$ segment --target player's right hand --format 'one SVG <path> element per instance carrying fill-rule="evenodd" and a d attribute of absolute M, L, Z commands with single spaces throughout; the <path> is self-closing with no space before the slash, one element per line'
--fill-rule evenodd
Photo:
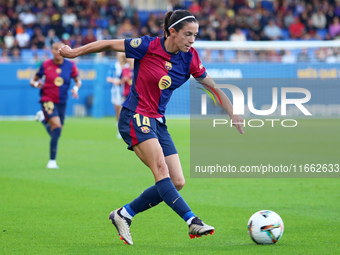
<path fill-rule="evenodd" d="M 245 134 L 244 133 L 243 127 L 244 121 L 242 117 L 238 115 L 234 115 L 231 119 L 231 120 L 233 124 L 236 128 L 241 134 Z"/>
<path fill-rule="evenodd" d="M 58 52 L 62 57 L 67 58 L 71 58 L 71 59 L 76 57 L 75 53 L 74 55 L 74 50 L 69 47 L 68 45 L 65 45 L 61 47 L 58 51 Z"/>

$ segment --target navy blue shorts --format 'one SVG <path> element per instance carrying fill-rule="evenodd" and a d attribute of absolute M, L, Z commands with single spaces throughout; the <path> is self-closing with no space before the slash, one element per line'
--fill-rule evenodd
<path fill-rule="evenodd" d="M 47 101 L 49 102 L 41 102 L 42 108 L 43 114 L 44 112 L 45 119 L 47 122 L 53 117 L 58 116 L 60 119 L 62 126 L 64 123 L 66 107 L 66 103 L 54 103 L 51 101 Z"/>
<path fill-rule="evenodd" d="M 128 145 L 128 150 L 133 150 L 133 146 L 138 144 L 149 139 L 156 138 L 159 142 L 163 150 L 164 157 L 170 155 L 177 154 L 177 151 L 172 139 L 167 129 L 165 122 L 165 118 L 162 118 L 163 121 L 161 122 L 154 118 L 150 118 L 137 113 L 123 107 L 121 111 L 118 124 L 118 128 L 121 135 L 123 139 Z"/>

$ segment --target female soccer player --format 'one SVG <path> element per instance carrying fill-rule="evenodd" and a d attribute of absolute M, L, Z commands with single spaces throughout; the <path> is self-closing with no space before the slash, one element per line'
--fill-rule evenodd
<path fill-rule="evenodd" d="M 133 244 L 130 231 L 131 220 L 133 216 L 150 208 L 163 201 L 175 211 L 189 225 L 189 236 L 192 238 L 214 233 L 214 227 L 205 224 L 193 213 L 178 191 L 183 187 L 185 182 L 178 154 L 171 137 L 167 130 L 164 114 L 166 106 L 174 90 L 187 81 L 191 75 L 197 79 L 218 98 L 221 105 L 228 112 L 234 123 L 240 123 L 244 120 L 237 115 L 233 115 L 232 105 L 227 96 L 219 88 L 214 88 L 215 84 L 206 72 L 195 49 L 191 47 L 198 32 L 198 23 L 196 19 L 190 12 L 183 10 L 166 12 L 163 29 L 165 37 L 161 38 L 147 36 L 140 38 L 120 40 L 99 41 L 74 49 L 64 45 L 59 51 L 62 56 L 72 58 L 86 54 L 110 50 L 125 52 L 127 58 L 135 58 L 133 83 L 129 94 L 123 105 L 118 126 L 121 134 L 129 149 L 133 150 L 136 154 L 151 170 L 155 179 L 155 184 L 147 189 L 138 197 L 130 203 L 112 212 L 109 218 L 116 227 L 121 238 L 128 244 Z M 234 124 L 241 134 L 243 133 L 242 124 Z"/>
<path fill-rule="evenodd" d="M 56 161 L 57 148 L 58 142 L 64 122 L 68 89 L 70 88 L 71 78 L 74 78 L 75 84 L 71 91 L 74 98 L 78 98 L 78 91 L 81 86 L 81 81 L 78 75 L 78 70 L 75 63 L 66 60 L 58 54 L 58 49 L 64 45 L 60 42 L 56 42 L 52 46 L 53 59 L 50 59 L 43 62 L 40 67 L 34 78 L 31 79 L 30 83 L 31 87 L 40 88 L 40 102 L 43 110 L 38 112 L 36 118 L 42 122 L 50 136 L 50 160 L 48 161 L 47 168 L 58 169 Z M 44 75 L 45 77 L 44 84 L 41 79 Z"/>

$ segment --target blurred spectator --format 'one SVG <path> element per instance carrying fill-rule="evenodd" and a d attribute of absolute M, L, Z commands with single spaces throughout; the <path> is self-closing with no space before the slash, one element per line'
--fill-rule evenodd
<path fill-rule="evenodd" d="M 290 50 L 285 50 L 284 54 L 281 59 L 281 62 L 287 64 L 291 64 L 296 63 L 297 59 L 296 60 L 295 54 L 294 56 Z"/>
<path fill-rule="evenodd" d="M 26 4 L 26 0 L 18 0 L 18 1 L 15 7 L 15 12 L 19 14 L 23 12 L 25 12 L 26 9 L 30 7 Z"/>
<path fill-rule="evenodd" d="M 68 33 L 64 33 L 61 38 L 61 40 L 63 44 L 71 46 L 72 44 L 70 35 Z"/>
<path fill-rule="evenodd" d="M 281 57 L 276 50 L 269 50 L 265 53 L 267 53 L 267 60 L 270 62 L 277 62 L 277 63 L 281 62 Z"/>
<path fill-rule="evenodd" d="M 19 48 L 13 48 L 11 52 L 11 61 L 14 62 L 20 62 L 22 61 L 21 56 L 21 52 Z"/>
<path fill-rule="evenodd" d="M 265 34 L 261 33 L 263 32 L 262 26 L 261 28 L 260 22 L 258 18 L 254 18 L 252 23 L 250 24 L 250 28 L 249 37 L 251 40 L 258 41 L 264 39 L 263 36 Z"/>
<path fill-rule="evenodd" d="M 146 26 L 148 30 L 148 34 L 152 37 L 159 36 L 161 32 L 161 28 L 156 24 L 156 18 L 155 14 L 151 14 L 149 17 L 148 21 L 147 22 Z"/>
<path fill-rule="evenodd" d="M 45 9 L 44 3 L 43 1 L 39 1 L 36 5 L 32 7 L 32 11 L 36 17 L 36 18 L 38 22 L 40 21 L 42 16 Z"/>
<path fill-rule="evenodd" d="M 207 27 L 203 27 L 200 32 L 199 35 L 200 33 L 199 39 L 201 40 L 205 40 L 209 41 L 213 40 L 212 34 L 210 31 L 209 32 Z"/>
<path fill-rule="evenodd" d="M 102 40 L 108 40 L 113 39 L 111 35 L 109 34 L 108 29 L 103 29 L 102 32 Z"/>
<path fill-rule="evenodd" d="M 117 37 L 120 38 L 128 38 L 135 37 L 137 35 L 137 31 L 135 27 L 133 26 L 128 18 L 124 18 L 123 24 L 120 26 L 117 32 Z"/>
<path fill-rule="evenodd" d="M 236 50 L 236 54 L 235 58 L 231 59 L 231 62 L 236 63 L 247 63 L 251 62 L 251 57 L 249 52 L 247 51 L 238 50 L 237 52 Z"/>
<path fill-rule="evenodd" d="M 4 41 L 6 49 L 8 49 L 12 48 L 14 44 L 15 38 L 11 32 L 10 30 L 6 32 L 4 37 Z"/>
<path fill-rule="evenodd" d="M 20 13 L 19 16 L 18 15 L 20 22 L 21 20 L 23 24 L 27 26 L 33 26 L 36 22 L 36 16 L 32 13 L 31 9 L 27 7 L 26 9 L 25 7 L 25 11 Z"/>
<path fill-rule="evenodd" d="M 242 31 L 240 28 L 236 28 L 235 33 L 233 33 L 230 37 L 230 41 L 246 41 L 246 36 Z"/>
<path fill-rule="evenodd" d="M 307 52 L 307 49 L 302 49 L 300 53 L 299 53 L 297 58 L 297 62 L 301 62 L 299 63 L 303 62 L 306 63 L 310 62 L 310 57 Z"/>
<path fill-rule="evenodd" d="M 114 19 L 110 19 L 109 22 L 108 30 L 110 35 L 113 37 L 111 38 L 117 38 L 117 34 L 118 26 L 116 24 Z"/>
<path fill-rule="evenodd" d="M 197 15 L 201 10 L 202 9 L 198 1 L 196 0 L 194 0 L 190 7 L 189 6 L 189 11 L 195 15 Z"/>
<path fill-rule="evenodd" d="M 125 9 L 125 17 L 132 19 L 134 15 L 134 14 L 137 10 L 134 4 L 134 0 L 129 0 L 129 4 Z"/>
<path fill-rule="evenodd" d="M 292 10 L 288 10 L 287 14 L 284 17 L 284 26 L 285 28 L 289 28 L 291 24 L 293 24 L 295 20 L 295 18 L 293 14 Z"/>
<path fill-rule="evenodd" d="M 265 36 L 271 40 L 278 40 L 280 39 L 282 35 L 282 31 L 281 28 L 278 27 L 273 19 L 271 19 L 266 26 L 265 26 L 263 31 L 264 31 Z"/>
<path fill-rule="evenodd" d="M 235 19 L 231 18 L 230 20 L 229 18 L 229 23 L 227 27 L 227 31 L 229 35 L 234 34 L 236 30 L 237 26 L 236 27 Z"/>
<path fill-rule="evenodd" d="M 327 23 L 326 27 L 329 27 L 333 22 L 335 16 L 336 18 L 335 10 L 333 5 L 329 5 L 328 10 L 326 12 L 326 17 Z"/>
<path fill-rule="evenodd" d="M 321 9 L 318 9 L 317 12 L 312 15 L 312 19 L 314 27 L 316 27 L 318 29 L 324 29 L 326 26 L 327 22 L 325 14 L 323 13 Z"/>
<path fill-rule="evenodd" d="M 336 37 L 339 34 L 340 30 L 340 24 L 339 19 L 336 15 L 333 20 L 333 22 L 329 27 L 329 33 L 332 39 Z"/>
<path fill-rule="evenodd" d="M 60 39 L 55 35 L 55 31 L 54 29 L 50 29 L 48 32 L 48 34 L 45 39 L 45 46 L 49 49 L 51 49 L 52 45 L 56 42 L 60 41 Z"/>
<path fill-rule="evenodd" d="M 53 0 L 47 0 L 45 9 L 48 16 L 52 17 L 56 11 L 57 10 L 56 6 L 54 6 Z"/>
<path fill-rule="evenodd" d="M 61 14 L 57 12 L 56 13 L 55 12 L 51 18 L 51 28 L 55 31 L 55 35 L 59 38 L 61 38 L 62 35 L 65 31 L 65 29 L 62 24 L 61 18 Z"/>
<path fill-rule="evenodd" d="M 3 49 L 1 53 L 0 59 L 0 63 L 7 63 L 11 61 L 11 59 L 8 55 L 8 51 L 7 49 Z"/>
<path fill-rule="evenodd" d="M 10 20 L 6 14 L 2 12 L 0 12 L 0 28 L 4 26 L 6 23 L 9 27 L 11 25 L 11 21 Z"/>
<path fill-rule="evenodd" d="M 305 32 L 304 38 L 306 38 L 306 33 L 307 34 L 311 37 L 309 38 L 316 38 L 317 36 L 317 30 L 314 26 L 313 23 L 312 18 L 309 18 L 306 26 L 304 30 Z M 322 39 L 321 37 L 320 39 Z"/>
<path fill-rule="evenodd" d="M 34 30 L 34 34 L 31 41 L 31 44 L 36 46 L 39 49 L 43 49 L 45 46 L 45 39 L 46 39 L 44 35 L 42 33 L 41 29 L 38 27 L 37 26 Z"/>
<path fill-rule="evenodd" d="M 67 11 L 63 14 L 62 15 L 62 23 L 66 30 L 69 31 L 73 29 L 73 26 L 76 21 L 77 21 L 77 17 L 75 13 L 73 12 L 73 8 L 71 7 L 69 7 L 65 10 Z"/>
<path fill-rule="evenodd" d="M 315 57 L 318 62 L 325 62 L 325 61 L 327 57 L 327 49 L 325 48 L 318 48 L 320 49 L 315 49 L 314 53 Z"/>
<path fill-rule="evenodd" d="M 334 9 L 336 9 L 334 11 L 336 16 L 338 16 L 339 18 L 340 14 L 340 1 L 336 0 L 338 1 L 335 1 L 335 5 Z"/>
<path fill-rule="evenodd" d="M 80 23 L 77 19 L 73 24 L 73 26 L 69 26 L 70 32 L 67 28 L 66 31 L 69 33 L 73 35 L 81 35 L 81 32 Z"/>
<path fill-rule="evenodd" d="M 294 23 L 291 24 L 289 28 L 289 31 L 291 38 L 296 39 L 297 39 L 301 38 L 304 32 L 305 28 L 305 26 L 301 23 L 299 18 L 297 17 L 296 16 Z"/>
<path fill-rule="evenodd" d="M 83 39 L 83 45 L 96 41 L 96 38 L 94 34 L 94 30 L 91 28 L 90 27 L 87 31 L 87 33 L 86 35 Z"/>
<path fill-rule="evenodd" d="M 25 28 L 23 26 L 21 33 L 17 33 L 15 37 L 16 41 L 17 40 L 20 47 L 21 48 L 27 48 L 29 46 L 30 42 L 30 37 L 28 33 L 27 33 Z"/>
<path fill-rule="evenodd" d="M 301 23 L 305 26 L 307 25 L 307 23 L 311 16 L 310 17 L 307 11 L 308 10 L 305 10 L 299 15 L 299 19 Z M 293 23 L 296 23 L 296 19 L 295 22 Z"/>
<path fill-rule="evenodd" d="M 325 60 L 326 63 L 331 64 L 337 63 L 337 58 L 334 54 L 334 53 L 333 49 L 329 48 L 328 48 L 326 52 L 327 56 Z"/>

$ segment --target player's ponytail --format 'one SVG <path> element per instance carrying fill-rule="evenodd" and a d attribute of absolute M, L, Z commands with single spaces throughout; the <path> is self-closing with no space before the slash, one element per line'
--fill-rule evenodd
<path fill-rule="evenodd" d="M 173 28 L 177 31 L 178 31 L 183 28 L 184 25 L 190 22 L 194 22 L 197 23 L 196 19 L 192 13 L 186 10 L 178 10 L 174 11 L 170 11 L 166 13 L 164 17 L 163 32 L 166 38 L 171 35 L 169 29 Z"/>
<path fill-rule="evenodd" d="M 164 18 L 163 31 L 165 37 L 167 37 L 171 34 L 170 33 L 168 29 L 169 25 L 169 20 L 171 16 L 174 12 L 175 11 L 169 11 L 165 14 Z"/>

